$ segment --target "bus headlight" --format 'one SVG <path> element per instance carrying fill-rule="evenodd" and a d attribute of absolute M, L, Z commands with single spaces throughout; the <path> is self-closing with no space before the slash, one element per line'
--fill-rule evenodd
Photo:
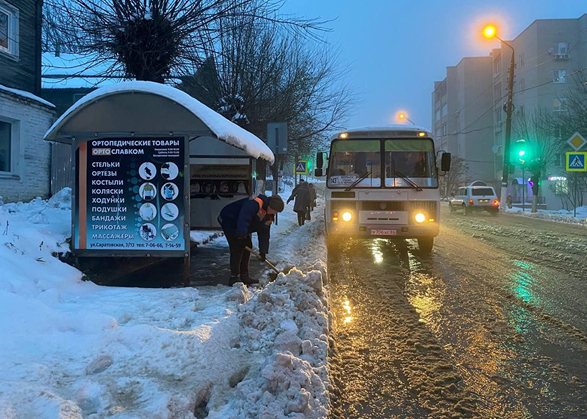
<path fill-rule="evenodd" d="M 352 213 L 347 211 L 343 213 L 342 216 L 343 221 L 347 222 L 351 221 L 352 217 Z"/>
<path fill-rule="evenodd" d="M 426 219 L 426 218 L 425 214 L 421 213 L 417 213 L 415 216 L 415 221 L 419 223 L 423 223 Z"/>

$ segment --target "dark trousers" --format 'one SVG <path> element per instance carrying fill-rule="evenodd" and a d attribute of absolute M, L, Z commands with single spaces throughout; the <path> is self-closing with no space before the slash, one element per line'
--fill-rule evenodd
<path fill-rule="evenodd" d="M 252 242 L 250 234 L 245 240 L 239 241 L 236 237 L 226 236 L 229 245 L 230 253 L 230 266 L 231 276 L 238 276 L 243 277 L 248 276 L 249 272 L 250 251 L 245 250 L 245 245 L 252 249 Z"/>
<path fill-rule="evenodd" d="M 299 226 L 300 226 L 304 225 L 306 216 L 306 211 L 294 211 L 297 213 L 298 217 L 298 222 Z"/>

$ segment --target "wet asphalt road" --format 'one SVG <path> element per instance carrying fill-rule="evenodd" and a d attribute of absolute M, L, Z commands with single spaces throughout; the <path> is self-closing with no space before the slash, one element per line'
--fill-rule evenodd
<path fill-rule="evenodd" d="M 431 256 L 422 255 L 412 241 L 354 240 L 341 244 L 338 252 L 328 255 L 335 345 L 330 361 L 336 384 L 333 418 L 403 418 L 444 417 L 521 418 L 587 418 L 587 248 L 587 227 L 555 223 L 503 214 L 497 217 L 482 214 L 466 217 L 443 208 L 442 228 Z"/>

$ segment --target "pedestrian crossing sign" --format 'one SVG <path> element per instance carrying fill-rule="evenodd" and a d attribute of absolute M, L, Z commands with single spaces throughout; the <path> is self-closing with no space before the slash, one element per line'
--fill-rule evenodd
<path fill-rule="evenodd" d="M 586 159 L 587 161 L 587 152 L 566 152 L 566 172 L 587 172 Z"/>
<path fill-rule="evenodd" d="M 308 173 L 308 161 L 297 161 L 295 167 L 295 174 L 300 174 L 304 175 Z"/>

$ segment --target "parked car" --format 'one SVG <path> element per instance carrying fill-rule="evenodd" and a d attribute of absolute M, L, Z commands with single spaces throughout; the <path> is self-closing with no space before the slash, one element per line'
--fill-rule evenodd
<path fill-rule="evenodd" d="M 458 210 L 462 210 L 465 215 L 469 215 L 474 211 L 486 211 L 495 216 L 499 213 L 499 201 L 493 187 L 485 185 L 485 186 L 478 185 L 478 181 L 477 184 L 461 187 L 457 191 L 454 197 L 450 198 L 449 203 L 450 212 L 455 212 Z"/>

